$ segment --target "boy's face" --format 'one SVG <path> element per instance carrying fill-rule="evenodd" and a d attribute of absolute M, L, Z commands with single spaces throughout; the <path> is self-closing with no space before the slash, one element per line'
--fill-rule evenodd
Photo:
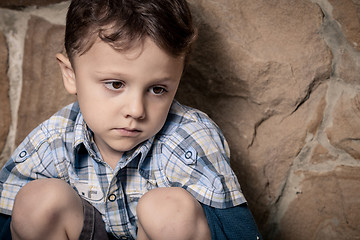
<path fill-rule="evenodd" d="M 64 56 L 58 55 L 66 89 L 71 93 L 76 94 L 79 102 L 81 111 L 88 126 L 94 133 L 94 139 L 105 161 L 118 161 L 124 152 L 130 150 L 139 144 L 155 135 L 163 126 L 166 120 L 168 112 L 178 87 L 182 73 L 184 61 L 183 57 L 175 58 L 169 55 L 158 47 L 152 40 L 146 39 L 143 44 L 124 52 L 114 50 L 111 46 L 100 40 L 96 41 L 92 48 L 83 55 L 74 57 L 73 66 L 65 67 L 70 64 Z"/>

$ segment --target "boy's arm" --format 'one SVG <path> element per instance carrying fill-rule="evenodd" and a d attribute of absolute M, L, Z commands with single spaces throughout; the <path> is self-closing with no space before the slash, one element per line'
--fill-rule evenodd
<path fill-rule="evenodd" d="M 32 180 L 40 178 L 54 178 L 58 176 L 54 161 L 54 157 L 47 137 L 43 130 L 42 132 L 41 125 L 29 134 L 13 153 L 11 157 L 1 170 L 0 173 L 0 213 L 10 215 L 15 197 L 20 188 Z"/>
<path fill-rule="evenodd" d="M 212 239 L 226 239 L 233 240 L 262 239 L 261 235 L 259 231 L 252 215 L 246 203 L 239 205 L 234 207 L 222 209 L 216 208 L 211 207 L 204 204 L 201 204 L 205 213 L 210 229 Z"/>
<path fill-rule="evenodd" d="M 191 193 L 201 204 L 207 219 L 211 233 L 212 239 L 226 239 L 233 240 L 262 239 L 256 224 L 243 195 L 236 177 L 230 166 L 226 152 L 226 143 L 223 139 L 220 141 L 215 140 L 216 136 L 207 135 L 206 131 L 192 136 L 206 141 L 206 146 L 200 146 L 203 144 L 193 142 L 189 148 L 184 148 L 176 154 L 173 150 L 171 157 L 164 165 L 165 175 L 171 186 L 182 187 Z M 190 155 L 197 156 L 191 160 L 188 158 Z M 183 155 L 180 154 L 182 150 L 185 150 Z M 163 154 L 167 152 L 164 148 Z M 222 148 L 221 143 L 225 143 Z"/>
<path fill-rule="evenodd" d="M 235 174 L 231 168 L 229 161 L 229 151 L 227 143 L 224 137 L 216 125 L 210 123 L 206 125 L 197 122 L 184 125 L 177 129 L 162 145 L 160 159 L 160 175 L 155 173 L 159 186 L 170 187 L 182 187 L 192 194 L 201 203 L 217 208 L 227 208 L 239 205 L 246 202 Z"/>
<path fill-rule="evenodd" d="M 230 165 L 230 152 L 226 140 L 221 131 L 215 123 L 204 114 L 195 110 L 190 110 L 184 115 L 189 116 L 185 121 L 184 118 L 172 117 L 169 121 L 180 119 L 176 128 L 163 138 L 163 143 L 159 151 L 158 160 L 153 162 L 159 166 L 153 166 L 160 171 L 155 173 L 156 181 L 160 187 L 181 187 L 187 190 L 197 201 L 201 203 L 207 218 L 213 239 L 254 239 L 261 238 L 255 222 L 247 205 L 236 176 Z M 239 238 L 243 235 L 244 238 Z"/>

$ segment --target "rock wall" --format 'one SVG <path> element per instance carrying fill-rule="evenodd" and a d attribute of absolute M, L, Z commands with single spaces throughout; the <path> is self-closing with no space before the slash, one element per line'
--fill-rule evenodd
<path fill-rule="evenodd" d="M 360 0 L 189 0 L 200 34 L 189 65 L 184 75 L 177 97 L 183 103 L 200 109 L 208 113 L 223 130 L 229 142 L 232 153 L 231 164 L 237 175 L 254 216 L 265 239 L 360 239 L 360 35 Z M 63 50 L 63 35 L 66 10 L 69 2 L 44 0 L 12 1 L 5 0 L 0 3 L 0 159 L 2 166 L 16 146 L 33 128 L 67 103 L 74 101 L 74 97 L 67 95 L 62 85 L 60 74 L 54 55 Z"/>

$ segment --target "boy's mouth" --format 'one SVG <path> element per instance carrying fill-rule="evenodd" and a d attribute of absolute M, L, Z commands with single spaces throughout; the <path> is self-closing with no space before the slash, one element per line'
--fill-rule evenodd
<path fill-rule="evenodd" d="M 142 131 L 138 129 L 132 128 L 114 128 L 114 130 L 120 134 L 120 135 L 128 137 L 135 137 L 139 135 Z"/>

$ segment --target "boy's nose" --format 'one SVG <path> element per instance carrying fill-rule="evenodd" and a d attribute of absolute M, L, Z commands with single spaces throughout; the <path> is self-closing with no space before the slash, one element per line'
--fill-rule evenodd
<path fill-rule="evenodd" d="M 128 103 L 126 107 L 126 117 L 130 117 L 136 119 L 144 119 L 145 117 L 145 109 L 144 100 L 142 96 L 135 96 L 137 97 L 132 97 L 127 101 Z"/>

